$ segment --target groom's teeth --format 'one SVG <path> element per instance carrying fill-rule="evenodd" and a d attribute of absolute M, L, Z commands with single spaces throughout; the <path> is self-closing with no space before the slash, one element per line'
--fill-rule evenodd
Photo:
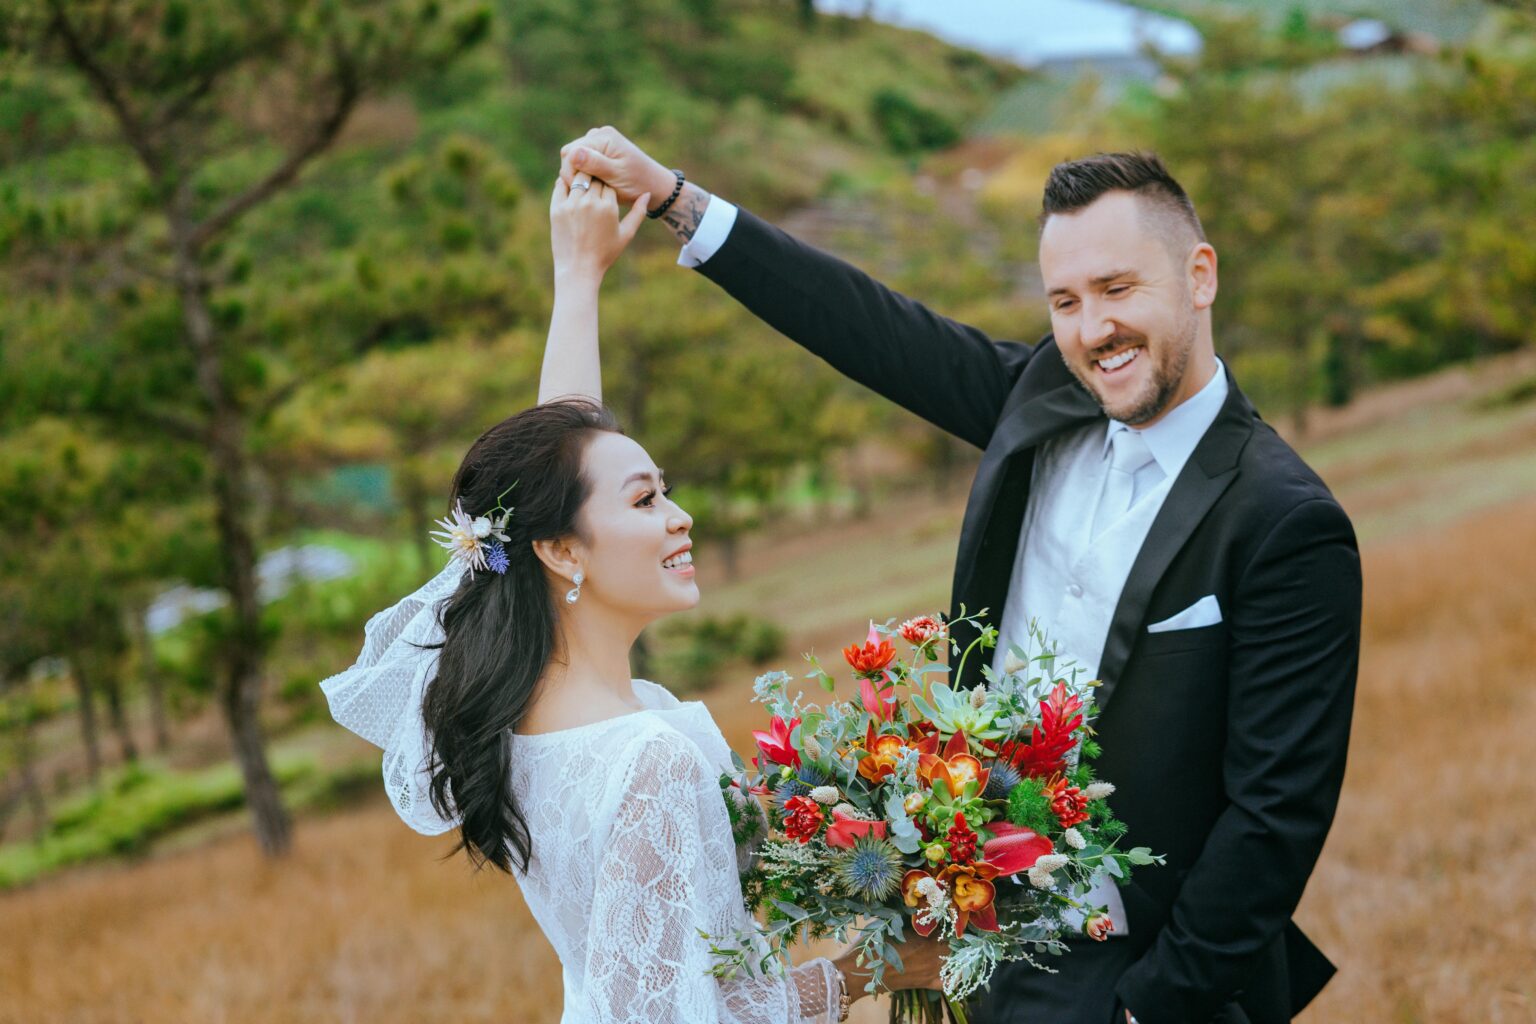
<path fill-rule="evenodd" d="M 1135 358 L 1140 348 L 1131 348 L 1113 357 L 1096 361 L 1104 371 L 1110 371 L 1125 365 Z"/>
<path fill-rule="evenodd" d="M 687 551 L 666 560 L 662 564 L 665 569 L 673 569 L 685 565 L 691 565 L 692 561 L 691 555 L 691 551 Z"/>

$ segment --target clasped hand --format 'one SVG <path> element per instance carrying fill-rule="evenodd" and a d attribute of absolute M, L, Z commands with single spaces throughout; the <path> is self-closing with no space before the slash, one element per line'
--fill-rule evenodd
<path fill-rule="evenodd" d="M 551 241 L 556 277 L 601 278 L 635 236 L 645 215 L 649 193 L 640 195 L 627 215 L 620 219 L 618 193 L 603 182 L 584 173 L 574 175 L 569 185 L 564 177 L 557 178 L 550 205 Z"/>

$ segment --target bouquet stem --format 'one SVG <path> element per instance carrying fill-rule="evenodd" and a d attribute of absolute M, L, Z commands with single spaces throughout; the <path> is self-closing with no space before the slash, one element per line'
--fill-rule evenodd
<path fill-rule="evenodd" d="M 962 1002 L 948 999 L 940 993 L 929 990 L 913 989 L 893 993 L 889 1024 L 965 1024 L 970 1024 Z"/>

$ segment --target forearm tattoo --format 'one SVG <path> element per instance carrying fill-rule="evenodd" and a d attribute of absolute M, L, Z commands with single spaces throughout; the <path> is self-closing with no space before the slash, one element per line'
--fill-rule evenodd
<path fill-rule="evenodd" d="M 685 183 L 675 202 L 661 218 L 662 222 L 669 227 L 680 242 L 685 244 L 692 240 L 699 226 L 711 195 L 692 182 Z"/>

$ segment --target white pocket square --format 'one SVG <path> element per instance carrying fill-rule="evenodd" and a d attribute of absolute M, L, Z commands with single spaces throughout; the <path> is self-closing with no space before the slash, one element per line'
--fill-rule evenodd
<path fill-rule="evenodd" d="M 1207 595 L 1177 614 L 1160 622 L 1148 626 L 1148 633 L 1155 633 L 1203 627 L 1220 623 L 1222 619 L 1219 604 L 1215 595 Z"/>

